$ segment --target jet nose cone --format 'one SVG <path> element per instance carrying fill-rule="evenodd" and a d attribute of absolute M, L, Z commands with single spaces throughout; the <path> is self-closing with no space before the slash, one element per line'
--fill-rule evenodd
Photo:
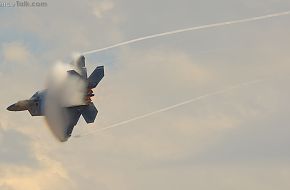
<path fill-rule="evenodd" d="M 16 107 L 14 103 L 13 105 L 11 105 L 6 109 L 9 111 L 16 111 L 15 108 Z"/>
<path fill-rule="evenodd" d="M 21 100 L 23 101 L 18 101 L 18 102 L 12 105 L 7 108 L 8 111 L 23 111 L 28 110 L 29 104 L 29 100 Z"/>

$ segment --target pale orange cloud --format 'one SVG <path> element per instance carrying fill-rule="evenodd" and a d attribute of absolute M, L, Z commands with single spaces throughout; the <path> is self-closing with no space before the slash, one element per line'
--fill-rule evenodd
<path fill-rule="evenodd" d="M 9 63 L 11 62 L 22 63 L 26 63 L 30 60 L 31 56 L 31 53 L 30 53 L 28 48 L 22 43 L 18 42 L 12 42 L 10 43 L 9 43 L 2 45 L 2 49 L 3 53 L 4 61 Z"/>

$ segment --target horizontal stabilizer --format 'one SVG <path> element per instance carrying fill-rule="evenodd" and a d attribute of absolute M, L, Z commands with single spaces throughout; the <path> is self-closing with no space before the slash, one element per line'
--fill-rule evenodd
<path fill-rule="evenodd" d="M 82 77 L 79 73 L 74 70 L 70 70 L 66 72 L 71 76 L 74 76 L 79 78 L 83 78 Z"/>
<path fill-rule="evenodd" d="M 98 66 L 93 72 L 88 79 L 88 87 L 91 88 L 95 88 L 102 79 L 104 76 L 104 66 Z"/>
<path fill-rule="evenodd" d="M 86 106 L 82 109 L 82 115 L 86 122 L 88 123 L 92 123 L 94 122 L 97 115 L 98 111 L 93 103 L 92 102 Z"/>

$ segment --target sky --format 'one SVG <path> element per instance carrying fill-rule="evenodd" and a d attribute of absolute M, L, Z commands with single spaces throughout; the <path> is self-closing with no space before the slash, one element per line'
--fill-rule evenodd
<path fill-rule="evenodd" d="M 258 80 L 262 82 L 236 88 L 175 109 L 132 122 L 122 126 L 60 143 L 54 139 L 42 117 L 31 117 L 28 112 L 14 113 L 6 111 L 6 107 L 19 100 L 29 98 L 37 91 L 45 88 L 46 79 L 48 71 L 56 61 L 69 62 L 74 54 L 108 46 L 117 43 L 148 35 L 185 28 L 282 12 L 290 10 L 290 2 L 286 0 L 219 0 L 215 1 L 203 0 L 150 0 L 144 1 L 122 0 L 67 0 L 63 1 L 47 0 L 47 7 L 16 7 L 12 8 L 0 7 L 0 138 L 0 190 L 17 190 L 21 189 L 42 190 L 54 189 L 69 190 L 87 189 L 122 190 L 138 190 L 157 189 L 176 190 L 180 189 L 223 190 L 289 189 L 290 165 L 289 86 L 290 60 L 289 56 L 290 42 L 289 16 L 196 31 L 153 39 L 86 56 L 87 66 L 89 73 L 98 65 L 105 65 L 105 77 L 95 90 L 96 95 L 93 100 L 99 111 L 95 124 L 88 125 L 81 119 L 75 129 L 73 135 L 83 134 L 196 97 L 209 93 L 225 89 L 233 85 Z"/>

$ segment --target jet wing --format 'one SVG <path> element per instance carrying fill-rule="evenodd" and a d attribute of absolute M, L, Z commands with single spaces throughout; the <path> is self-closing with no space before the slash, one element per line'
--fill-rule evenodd
<path fill-rule="evenodd" d="M 82 79 L 82 77 L 79 73 L 74 70 L 68 70 L 67 72 L 70 76 L 74 76 L 80 79 Z"/>
<path fill-rule="evenodd" d="M 49 129 L 53 134 L 59 141 L 63 142 L 67 141 L 71 134 L 80 117 L 82 108 L 81 106 L 77 107 L 73 107 L 65 108 L 56 105 L 54 106 L 49 106 L 46 111 L 45 117 L 47 121 Z"/>
<path fill-rule="evenodd" d="M 66 109 L 67 113 L 66 112 L 67 116 L 67 119 L 65 128 L 64 133 L 64 134 L 67 139 L 71 136 L 73 129 L 79 120 L 81 113 L 81 111 L 82 109 L 78 107 L 74 107 L 70 108 L 63 108 Z"/>

